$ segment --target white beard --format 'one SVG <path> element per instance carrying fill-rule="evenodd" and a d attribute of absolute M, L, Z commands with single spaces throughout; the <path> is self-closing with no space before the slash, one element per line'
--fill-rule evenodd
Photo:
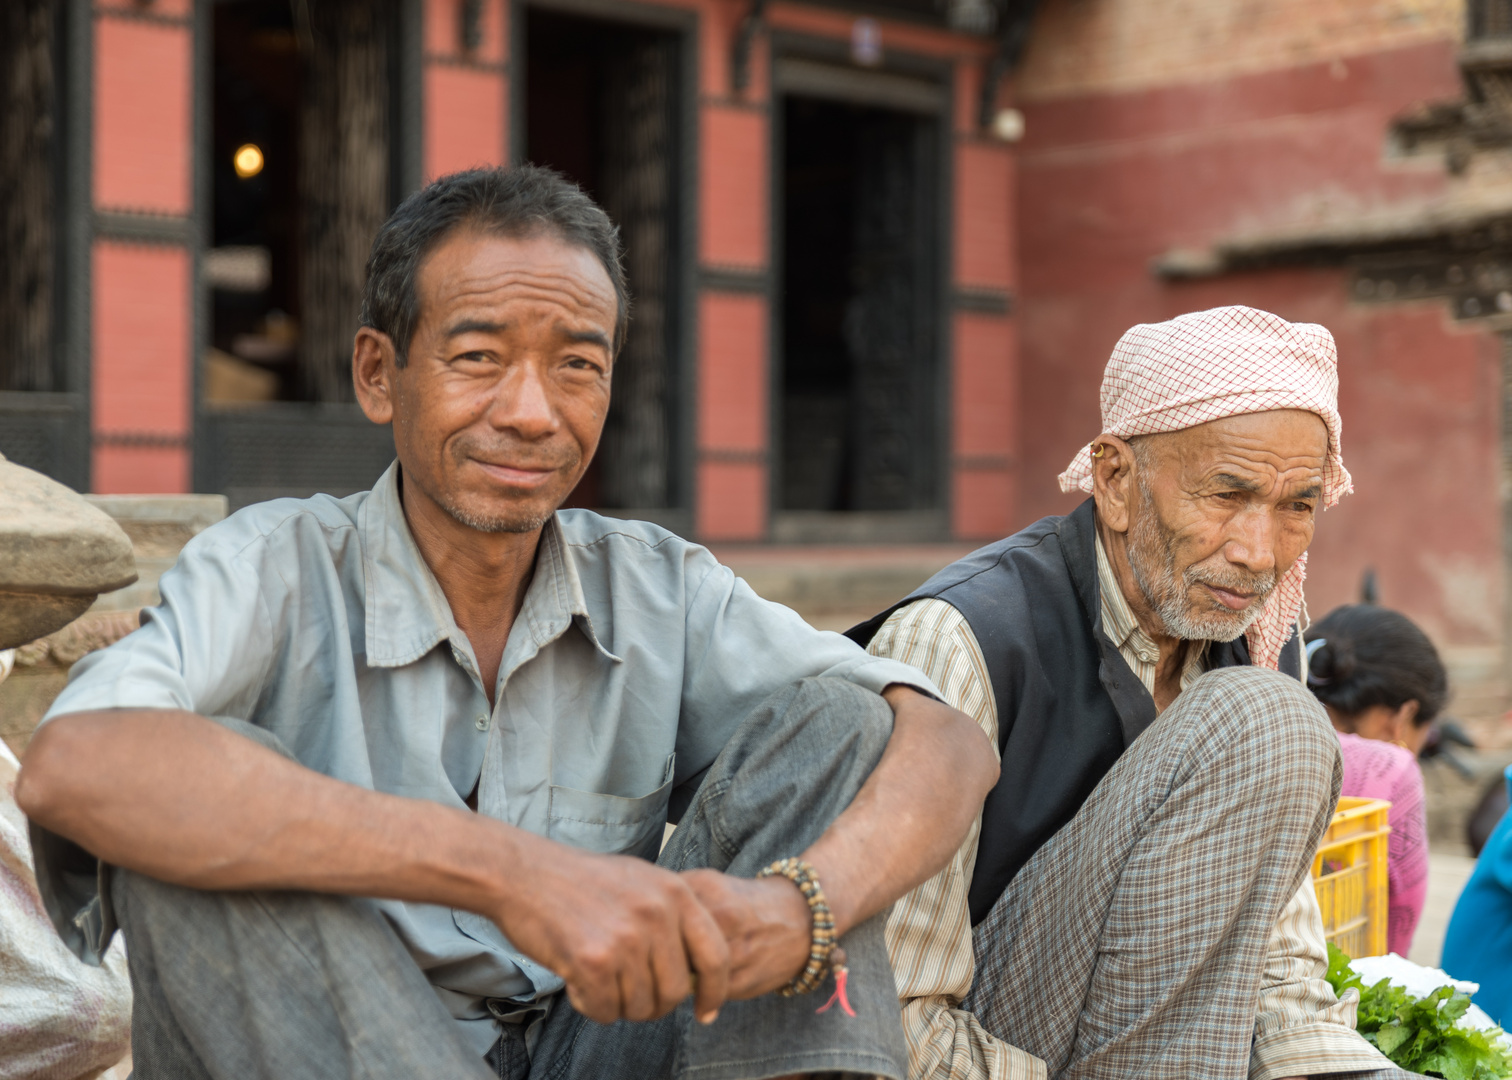
<path fill-rule="evenodd" d="M 1255 575 L 1230 567 L 1227 573 L 1200 565 L 1189 566 L 1179 578 L 1176 572 L 1170 533 L 1159 520 L 1153 502 L 1143 483 L 1136 478 L 1141 494 L 1141 508 L 1128 535 L 1128 555 L 1134 578 L 1149 607 L 1159 616 L 1168 634 L 1183 640 L 1235 641 L 1260 617 L 1263 603 L 1276 585 L 1275 570 Z M 1254 593 L 1257 599 L 1244 611 L 1196 610 L 1188 597 L 1192 586 L 1202 584 Z"/>

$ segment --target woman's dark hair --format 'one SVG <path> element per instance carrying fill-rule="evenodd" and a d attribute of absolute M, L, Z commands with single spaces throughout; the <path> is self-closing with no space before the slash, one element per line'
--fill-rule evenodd
<path fill-rule="evenodd" d="M 405 199 L 377 232 L 366 268 L 366 282 L 360 316 L 361 324 L 387 334 L 393 342 L 398 366 L 405 366 L 408 350 L 420 320 L 416 280 L 421 262 L 452 232 L 463 227 L 514 238 L 545 232 L 592 253 L 604 267 L 616 295 L 617 311 L 613 347 L 618 354 L 628 328 L 629 298 L 618 231 L 605 212 L 578 186 L 551 169 L 527 164 L 509 168 L 480 168 L 440 177 Z"/>
<path fill-rule="evenodd" d="M 1433 720 L 1442 710 L 1448 698 L 1448 676 L 1433 644 L 1413 622 L 1400 613 L 1369 604 L 1343 605 L 1309 628 L 1305 637 L 1309 645 L 1308 686 L 1320 701 L 1348 717 L 1378 704 L 1394 710 L 1413 699 L 1420 703 L 1414 722 L 1418 727 Z"/>

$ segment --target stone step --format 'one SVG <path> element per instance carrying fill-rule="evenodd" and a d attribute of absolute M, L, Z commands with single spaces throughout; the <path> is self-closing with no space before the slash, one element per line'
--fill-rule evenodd
<path fill-rule="evenodd" d="M 862 618 L 881 610 L 912 591 L 940 569 L 975 549 L 969 544 L 902 545 L 785 545 L 759 546 L 713 545 L 713 554 L 749 583 L 760 596 L 787 605 L 809 619 L 842 615 Z"/>

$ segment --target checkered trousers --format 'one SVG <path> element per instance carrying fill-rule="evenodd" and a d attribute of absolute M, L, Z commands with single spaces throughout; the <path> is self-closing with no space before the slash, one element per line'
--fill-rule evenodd
<path fill-rule="evenodd" d="M 1051 1077 L 1218 1078 L 1240 1080 L 1248 1075 L 1268 938 L 1283 909 L 1299 888 L 1337 799 L 1341 779 L 1338 744 L 1319 705 L 1296 680 L 1259 668 L 1227 668 L 1207 673 L 1192 683 L 1116 763 L 1075 817 L 1027 862 L 974 934 L 977 980 L 966 1005 L 991 1034 L 1046 1061 Z"/>

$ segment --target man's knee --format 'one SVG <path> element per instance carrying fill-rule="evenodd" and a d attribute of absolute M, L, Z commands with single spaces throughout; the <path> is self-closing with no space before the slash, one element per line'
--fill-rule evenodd
<path fill-rule="evenodd" d="M 890 738 L 893 727 L 892 709 L 882 697 L 845 679 L 834 677 L 808 677 L 795 684 L 788 712 L 795 729 L 809 738 L 830 741 L 846 741 L 873 750 L 878 757 Z"/>
<path fill-rule="evenodd" d="M 842 788 L 857 789 L 878 764 L 892 735 L 894 717 L 890 706 L 878 695 L 844 679 L 829 677 L 810 677 L 797 683 L 781 720 L 780 752 L 791 768 L 795 767 Z"/>
<path fill-rule="evenodd" d="M 1185 689 L 1170 710 L 1174 715 L 1179 705 L 1184 718 L 1199 725 L 1202 738 L 1228 748 L 1232 753 L 1264 770 L 1284 769 L 1294 783 L 1316 793 L 1319 799 L 1337 797 L 1339 744 L 1324 709 L 1299 680 L 1273 670 L 1253 667 L 1232 667 L 1207 672 Z"/>
<path fill-rule="evenodd" d="M 756 764 L 773 767 L 779 763 L 800 764 L 796 759 L 808 758 L 829 761 L 850 760 L 869 772 L 883 752 L 892 733 L 893 715 L 890 706 L 878 695 L 844 679 L 833 677 L 807 677 L 782 689 L 767 698 L 737 731 L 726 751 L 734 750 L 743 768 Z"/>
<path fill-rule="evenodd" d="M 880 760 L 892 733 L 892 710 L 882 697 L 837 677 L 806 678 L 769 697 L 744 723 L 726 747 L 700 791 L 700 798 L 718 800 L 719 831 L 732 849 L 743 846 L 743 838 L 783 821 L 802 819 L 802 836 L 793 839 L 799 849 L 814 839 L 845 809 Z"/>
<path fill-rule="evenodd" d="M 1199 677 L 1178 697 L 1178 703 L 1194 706 L 1237 742 L 1261 741 L 1274 746 L 1279 743 L 1307 752 L 1333 753 L 1338 748 L 1326 713 L 1315 697 L 1297 679 L 1274 670 L 1252 667 L 1218 668 Z"/>

